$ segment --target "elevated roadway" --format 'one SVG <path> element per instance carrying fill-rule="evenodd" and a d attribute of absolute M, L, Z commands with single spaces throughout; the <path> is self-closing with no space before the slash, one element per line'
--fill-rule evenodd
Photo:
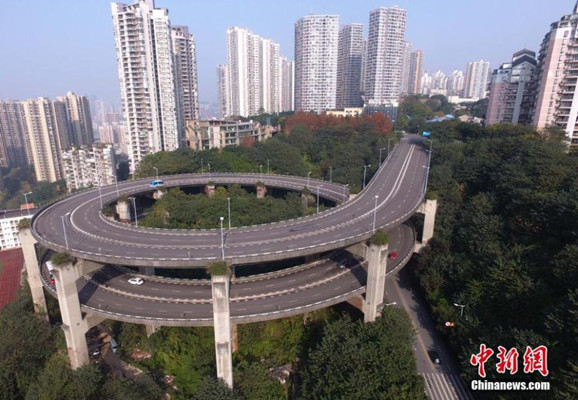
<path fill-rule="evenodd" d="M 422 139 L 416 136 L 408 136 L 401 140 L 364 190 L 354 199 L 336 207 L 312 216 L 264 225 L 230 229 L 226 232 L 224 253 L 227 262 L 233 265 L 249 264 L 302 256 L 343 248 L 370 238 L 376 228 L 390 229 L 401 224 L 413 214 L 422 201 L 426 188 L 428 155 Z M 113 221 L 102 214 L 100 205 L 114 202 L 121 195 L 140 195 L 152 190 L 147 181 L 132 181 L 119 184 L 117 189 L 114 185 L 73 195 L 43 208 L 33 217 L 31 230 L 34 237 L 44 246 L 57 252 L 67 252 L 75 257 L 107 264 L 117 264 L 133 266 L 174 267 L 206 266 L 210 262 L 221 259 L 221 235 L 219 230 L 166 230 L 137 227 Z M 210 180 L 218 184 L 256 184 L 260 179 L 267 186 L 300 190 L 308 184 L 311 192 L 315 194 L 319 186 L 320 196 L 337 201 L 346 199 L 348 194 L 344 186 L 305 178 L 262 174 L 190 174 L 163 178 L 167 187 L 178 186 L 206 185 Z"/>

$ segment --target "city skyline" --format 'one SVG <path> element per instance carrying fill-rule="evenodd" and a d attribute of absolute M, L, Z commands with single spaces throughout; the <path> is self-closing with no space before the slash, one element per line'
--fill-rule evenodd
<path fill-rule="evenodd" d="M 9 55 L 0 67 L 0 99 L 23 99 L 44 96 L 52 97 L 70 90 L 89 96 L 94 96 L 113 104 L 120 102 L 110 7 L 109 1 L 97 1 L 69 4 L 64 1 L 36 4 L 34 8 L 15 1 L 8 1 L 0 18 L 0 34 L 10 38 L 0 46 L 2 52 Z M 542 39 L 550 24 L 572 9 L 574 2 L 561 0 L 547 4 L 537 4 L 530 9 L 522 1 L 500 2 L 472 2 L 449 1 L 442 7 L 432 4 L 413 4 L 407 0 L 396 2 L 399 6 L 407 11 L 407 25 L 406 40 L 412 41 L 414 48 L 424 51 L 423 71 L 444 70 L 447 74 L 454 69 L 464 70 L 468 62 L 479 59 L 489 60 L 492 71 L 515 52 L 523 47 L 537 52 Z M 369 1 L 362 6 L 352 9 L 343 1 L 332 2 L 320 1 L 312 5 L 301 3 L 264 4 L 254 1 L 246 1 L 239 4 L 228 1 L 203 5 L 157 0 L 155 6 L 170 9 L 171 25 L 188 25 L 197 42 L 200 102 L 216 102 L 218 94 L 215 66 L 226 62 L 226 29 L 233 26 L 245 27 L 258 35 L 280 44 L 282 54 L 293 60 L 294 23 L 304 16 L 311 14 L 335 14 L 340 16 L 340 25 L 359 23 L 364 24 L 364 37 L 367 36 L 369 13 L 379 7 L 393 7 L 393 2 Z M 21 35 L 24 17 L 27 22 L 26 27 L 37 27 Z M 500 7 L 500 13 L 493 12 L 494 4 Z M 82 15 L 92 15 L 89 24 Z M 29 43 L 36 44 L 32 52 Z M 38 64 L 38 58 L 43 59 L 43 64 Z M 472 22 L 470 15 L 477 15 Z"/>

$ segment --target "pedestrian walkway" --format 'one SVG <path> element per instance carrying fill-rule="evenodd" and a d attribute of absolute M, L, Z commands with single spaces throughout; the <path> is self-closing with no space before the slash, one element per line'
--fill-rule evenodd
<path fill-rule="evenodd" d="M 473 400 L 473 397 L 470 392 L 468 387 L 464 383 L 459 375 L 453 375 L 438 373 L 421 373 L 425 380 L 425 387 L 427 396 L 431 400 Z"/>

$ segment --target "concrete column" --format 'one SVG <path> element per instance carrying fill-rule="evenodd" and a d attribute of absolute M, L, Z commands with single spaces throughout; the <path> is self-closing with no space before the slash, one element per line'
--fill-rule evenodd
<path fill-rule="evenodd" d="M 147 324 L 145 326 L 147 339 L 148 338 L 153 334 L 160 330 L 160 326 Z"/>
<path fill-rule="evenodd" d="M 89 363 L 88 349 L 85 334 L 87 330 L 87 325 L 82 316 L 78 294 L 76 281 L 82 274 L 81 264 L 74 264 L 67 262 L 66 264 L 54 266 L 53 273 L 55 277 L 57 294 L 63 323 L 62 328 L 65 335 L 71 367 L 75 369 L 79 368 Z"/>
<path fill-rule="evenodd" d="M 151 276 L 155 275 L 155 268 L 150 266 L 145 266 L 147 267 L 139 267 L 139 273 L 143 275 Z"/>
<path fill-rule="evenodd" d="M 212 289 L 213 311 L 215 342 L 217 373 L 217 377 L 222 379 L 229 387 L 233 388 L 232 351 L 232 337 L 230 317 L 229 275 L 212 275 Z"/>
<path fill-rule="evenodd" d="M 301 193 L 302 206 L 306 208 L 307 207 L 312 203 L 316 200 L 315 199 L 312 194 Z"/>
<path fill-rule="evenodd" d="M 435 224 L 435 220 L 437 208 L 437 200 L 426 200 L 422 207 L 424 211 L 424 223 L 422 237 L 422 243 L 424 246 L 427 245 L 428 241 L 433 237 Z"/>
<path fill-rule="evenodd" d="M 238 347 L 238 325 L 236 324 L 232 324 L 231 329 L 232 329 L 231 333 L 232 341 L 232 351 L 233 353 L 237 351 Z"/>
<path fill-rule="evenodd" d="M 367 251 L 367 256 L 366 258 L 368 262 L 367 273 L 367 279 L 364 309 L 364 322 L 374 322 L 378 315 L 378 307 L 383 303 L 385 287 L 386 264 L 388 249 L 388 245 L 376 245 L 370 244 Z"/>
<path fill-rule="evenodd" d="M 129 223 L 131 218 L 130 211 L 129 203 L 125 201 L 118 201 L 116 205 L 116 211 L 119 216 L 119 221 L 123 223 Z"/>
<path fill-rule="evenodd" d="M 257 185 L 256 188 L 256 194 L 258 199 L 262 199 L 265 198 L 267 192 L 267 188 L 263 185 Z"/>
<path fill-rule="evenodd" d="M 29 228 L 19 229 L 19 237 L 22 247 L 27 275 L 34 306 L 34 311 L 37 313 L 46 313 L 47 309 L 46 301 L 43 289 L 38 259 L 35 245 L 38 241 L 33 237 Z M 45 318 L 48 318 L 47 313 Z"/>
<path fill-rule="evenodd" d="M 215 185 L 207 185 L 205 188 L 205 192 L 208 196 L 209 197 L 213 197 L 215 192 Z"/>
<path fill-rule="evenodd" d="M 157 200 L 161 199 L 164 194 L 164 192 L 160 190 L 156 190 L 155 192 L 154 190 L 153 197 L 156 201 Z"/>

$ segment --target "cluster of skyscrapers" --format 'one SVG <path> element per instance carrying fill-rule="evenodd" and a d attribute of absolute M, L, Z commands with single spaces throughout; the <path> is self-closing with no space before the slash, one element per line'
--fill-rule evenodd
<path fill-rule="evenodd" d="M 87 98 L 83 96 L 77 96 L 70 91 L 64 96 L 58 97 L 54 100 L 44 97 L 22 101 L 0 101 L 0 167 L 13 167 L 33 164 L 37 180 L 52 182 L 65 178 L 62 160 L 63 153 L 70 150 L 74 147 L 90 146 L 94 141 L 90 109 Z"/>
<path fill-rule="evenodd" d="M 578 1 L 571 14 L 563 16 L 560 20 L 551 24 L 550 30 L 542 41 L 537 60 L 535 52 L 525 49 L 515 53 L 510 62 L 503 64 L 493 72 L 486 120 L 486 124 L 509 122 L 513 123 L 532 124 L 540 130 L 550 126 L 556 126 L 565 131 L 571 145 L 578 145 L 578 92 L 576 88 L 578 81 L 578 38 L 576 34 L 578 27 Z"/>

